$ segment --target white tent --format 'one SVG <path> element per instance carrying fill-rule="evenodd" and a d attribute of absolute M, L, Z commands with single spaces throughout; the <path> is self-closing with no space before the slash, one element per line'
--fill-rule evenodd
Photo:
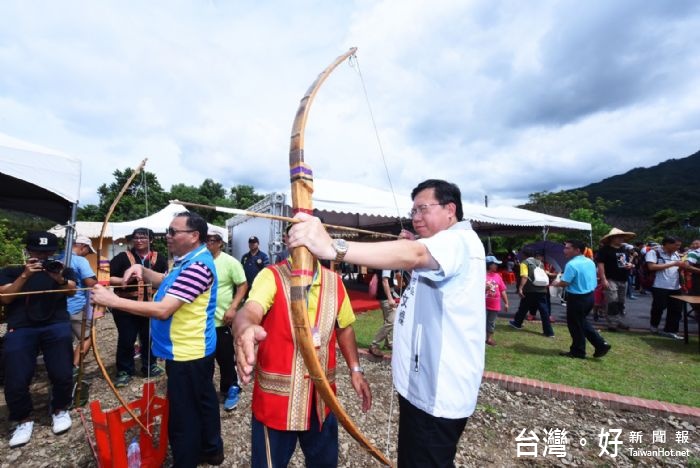
<path fill-rule="evenodd" d="M 591 224 L 587 223 L 549 215 L 514 207 L 507 206 L 485 207 L 463 203 L 463 207 L 466 219 L 470 219 L 477 227 L 497 229 L 501 226 L 507 226 L 525 228 L 556 228 L 561 229 L 591 231 Z"/>
<path fill-rule="evenodd" d="M 151 229 L 154 233 L 164 235 L 175 214 L 189 210 L 182 205 L 176 204 L 170 204 L 158 212 L 147 217 L 131 221 L 118 223 L 113 223 L 112 228 L 112 236 L 116 239 L 125 237 L 133 232 L 133 230 L 141 227 Z M 208 223 L 209 230 L 217 231 L 223 239 L 227 239 L 227 233 L 225 228 L 219 227 Z"/>
<path fill-rule="evenodd" d="M 170 204 L 158 212 L 143 218 L 125 222 L 110 222 L 104 237 L 114 239 L 121 239 L 132 233 L 135 228 L 149 228 L 157 234 L 164 235 L 166 230 L 176 213 L 188 211 L 187 207 L 177 204 Z M 103 222 L 92 222 L 78 221 L 75 228 L 76 232 L 81 235 L 85 235 L 91 238 L 98 238 L 102 227 Z M 225 240 L 227 237 L 227 233 L 225 228 L 219 227 L 208 223 L 209 230 L 217 231 Z M 65 235 L 63 227 L 58 226 L 50 230 L 61 238 Z"/>
<path fill-rule="evenodd" d="M 408 194 L 392 194 L 391 192 L 348 182 L 341 182 L 322 179 L 315 179 L 314 184 L 313 202 L 315 210 L 330 211 L 341 213 L 352 213 L 364 215 L 397 218 L 398 216 L 405 217 L 412 206 L 412 202 Z M 291 197 L 288 192 L 287 201 L 291 204 Z"/>
<path fill-rule="evenodd" d="M 387 191 L 348 182 L 341 182 L 315 178 L 312 197 L 314 214 L 327 224 L 360 228 L 381 232 L 397 233 L 400 219 L 403 227 L 410 227 L 409 212 L 412 207 L 412 201 L 409 193 L 393 194 Z M 546 237 L 548 230 L 578 230 L 591 231 L 590 224 L 552 216 L 513 207 L 485 207 L 463 202 L 464 218 L 471 221 L 473 228 L 478 232 L 489 235 L 528 231 L 540 232 Z M 254 235 L 260 239 L 261 249 L 272 255 L 279 253 L 283 247 L 282 239 L 283 225 L 280 221 L 238 215 L 227 220 L 227 226 L 230 230 L 231 252 L 238 257 L 246 251 L 248 238 Z M 270 214 L 291 216 L 291 197 L 289 193 L 271 193 L 259 202 L 247 210 Z"/>
<path fill-rule="evenodd" d="M 60 222 L 67 222 L 71 217 L 72 207 L 79 201 L 81 173 L 81 163 L 79 159 L 33 144 L 0 133 L 0 207 L 34 214 Z"/>
<path fill-rule="evenodd" d="M 320 179 L 314 179 L 313 206 L 325 223 L 361 227 L 368 227 L 395 224 L 398 217 L 406 219 L 412 206 L 410 194 L 404 193 L 395 195 L 390 192 L 357 184 Z M 464 218 L 471 221 L 475 229 L 487 231 L 506 231 L 532 229 L 554 229 L 591 231 L 590 224 L 513 207 L 505 206 L 485 207 L 463 201 Z M 287 192 L 287 204 L 291 203 L 291 196 Z"/>

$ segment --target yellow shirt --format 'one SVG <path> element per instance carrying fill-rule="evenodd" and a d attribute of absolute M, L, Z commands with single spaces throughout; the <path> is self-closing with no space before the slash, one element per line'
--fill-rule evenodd
<path fill-rule="evenodd" d="M 529 274 L 529 270 L 527 265 L 524 261 L 520 263 L 520 276 L 523 277 L 527 277 Z"/>
<path fill-rule="evenodd" d="M 273 273 L 269 268 L 265 268 L 256 276 L 248 296 L 248 301 L 254 301 L 261 305 L 265 314 L 269 311 L 272 306 L 276 292 L 276 284 Z M 308 317 L 311 324 L 315 324 L 320 290 L 320 274 L 315 276 L 308 295 Z M 353 323 L 356 319 L 350 303 L 349 296 L 342 285 L 345 297 L 338 312 L 337 323 L 340 328 L 345 328 Z M 317 262 L 317 269 L 321 265 Z"/>

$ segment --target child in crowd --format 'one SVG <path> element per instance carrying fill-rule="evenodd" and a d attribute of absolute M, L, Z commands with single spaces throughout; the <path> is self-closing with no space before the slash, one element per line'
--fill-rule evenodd
<path fill-rule="evenodd" d="M 485 256 L 487 271 L 485 289 L 485 298 L 487 319 L 486 324 L 486 331 L 487 335 L 486 344 L 493 346 L 496 344 L 493 338 L 497 314 L 501 309 L 501 300 L 502 298 L 507 312 L 509 308 L 506 286 L 501 276 L 497 271 L 498 265 L 502 263 L 494 256 Z"/>

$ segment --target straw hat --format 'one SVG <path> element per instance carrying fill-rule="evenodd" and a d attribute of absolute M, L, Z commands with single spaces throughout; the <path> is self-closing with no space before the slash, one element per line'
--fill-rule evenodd
<path fill-rule="evenodd" d="M 608 243 L 611 237 L 616 236 L 624 236 L 624 241 L 628 241 L 637 235 L 632 232 L 626 232 L 621 230 L 617 228 L 612 228 L 609 233 L 602 237 L 600 241 L 602 243 Z"/>

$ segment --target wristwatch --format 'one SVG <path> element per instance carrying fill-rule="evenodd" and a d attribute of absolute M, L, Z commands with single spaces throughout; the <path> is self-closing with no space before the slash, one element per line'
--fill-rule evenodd
<path fill-rule="evenodd" d="M 364 371 L 363 367 L 358 365 L 359 366 L 355 366 L 351 367 L 351 373 L 354 372 L 358 372 L 363 374 L 364 376 Z"/>
<path fill-rule="evenodd" d="M 333 239 L 332 246 L 336 253 L 335 262 L 341 262 L 346 254 L 348 250 L 349 245 L 347 243 L 344 239 Z"/>

